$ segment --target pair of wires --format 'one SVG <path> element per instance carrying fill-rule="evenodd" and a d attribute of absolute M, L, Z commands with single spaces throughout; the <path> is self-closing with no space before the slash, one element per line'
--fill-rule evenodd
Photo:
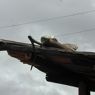
<path fill-rule="evenodd" d="M 95 32 L 95 28 L 91 28 L 83 30 L 77 32 L 65 33 L 66 34 L 62 33 L 55 36 L 61 36 L 59 35 L 64 36 L 69 36 L 77 34 L 90 32 L 93 31 L 91 32 Z"/>
<path fill-rule="evenodd" d="M 45 22 L 50 21 L 61 19 L 63 19 L 76 16 L 81 15 L 90 14 L 95 12 L 95 10 L 91 10 L 89 11 L 79 12 L 67 15 L 55 17 L 43 19 L 39 20 L 31 21 L 23 23 L 15 24 L 4 26 L 0 26 L 0 29 L 6 29 L 9 28 L 7 29 L 12 28 L 24 25 L 35 23 Z M 73 35 L 74 34 L 86 32 L 93 31 L 95 30 L 95 28 L 90 28 L 92 29 L 86 29 L 81 31 L 75 32 L 64 34 L 64 36 L 69 35 Z"/>

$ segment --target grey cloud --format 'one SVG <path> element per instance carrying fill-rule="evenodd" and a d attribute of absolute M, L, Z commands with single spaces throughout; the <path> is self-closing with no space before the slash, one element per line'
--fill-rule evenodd
<path fill-rule="evenodd" d="M 0 93 L 3 95 L 8 95 L 6 94 L 13 95 L 18 95 L 16 94 L 21 95 L 21 94 L 28 95 L 32 94 L 35 95 L 52 95 L 56 93 L 56 95 L 59 94 L 57 95 L 61 95 L 60 91 L 53 87 L 54 86 L 50 87 L 49 84 L 48 86 L 45 80 L 45 75 L 41 72 L 37 70 L 34 68 L 32 72 L 27 69 L 29 69 L 31 68 L 26 65 L 20 65 L 20 61 L 19 63 L 18 61 L 14 59 L 9 59 L 11 58 L 6 56 L 6 55 L 2 53 L 4 55 L 1 55 L 1 58 L 5 55 L 5 58 L 4 57 L 0 63 L 3 63 L 1 64 L 0 65 L 0 75 L 1 73 L 0 78 Z M 2 61 L 5 59 L 6 61 Z M 63 92 L 65 93 L 64 90 Z"/>
<path fill-rule="evenodd" d="M 31 77 L 31 75 L 27 73 L 20 73 L 22 74 L 18 73 L 13 73 L 16 72 L 12 70 L 10 73 L 9 73 L 5 71 L 7 73 L 3 73 L 1 74 L 5 74 L 0 76 L 0 87 L 1 85 L 0 89 L 0 93 L 3 95 L 8 95 L 6 94 L 13 95 L 18 95 L 16 94 L 21 95 L 21 94 L 28 95 L 32 94 L 35 95 L 39 95 L 37 94 L 42 95 L 55 95 L 53 94 L 58 95 L 56 94 L 60 95 L 61 95 L 60 91 L 59 91 L 55 88 L 54 90 L 54 87 L 49 87 L 45 82 L 45 81 L 36 80 L 36 75 L 35 73 L 35 77 Z"/>

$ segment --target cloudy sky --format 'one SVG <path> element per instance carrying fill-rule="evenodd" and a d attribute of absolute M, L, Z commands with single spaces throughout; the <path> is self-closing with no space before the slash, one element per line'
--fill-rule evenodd
<path fill-rule="evenodd" d="M 32 35 L 35 39 L 40 40 L 41 35 L 55 35 L 59 40 L 60 41 L 64 43 L 73 43 L 77 44 L 79 48 L 78 50 L 81 51 L 91 51 L 95 52 L 95 36 L 94 38 L 95 32 L 95 0 L 0 0 L 0 38 L 2 39 L 6 39 L 23 42 L 27 42 L 30 43 L 28 39 L 27 38 L 28 35 Z M 30 66 L 26 65 L 24 65 L 18 60 L 14 58 L 9 57 L 6 52 L 0 52 L 0 94 L 3 95 L 77 95 L 78 91 L 78 89 L 76 88 L 64 85 L 47 82 L 45 79 L 45 73 L 41 72 L 35 68 L 34 67 L 32 71 L 30 71 Z M 76 32 L 82 32 L 80 33 L 74 33 Z M 91 94 L 94 95 L 95 93 Z"/>

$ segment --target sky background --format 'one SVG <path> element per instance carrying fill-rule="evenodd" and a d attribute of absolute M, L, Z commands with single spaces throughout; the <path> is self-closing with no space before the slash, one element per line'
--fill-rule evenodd
<path fill-rule="evenodd" d="M 44 35 L 53 35 L 58 38 L 59 41 L 63 43 L 72 43 L 77 44 L 79 48 L 78 50 L 81 51 L 90 51 L 95 52 L 95 4 L 95 0 L 0 0 L 0 39 L 5 39 L 23 42 L 27 42 L 30 43 L 27 37 L 29 35 L 33 36 L 33 37 L 39 41 L 41 36 Z M 45 78 L 45 73 L 41 72 L 35 68 L 34 67 L 32 71 L 30 71 L 30 66 L 23 64 L 18 60 L 9 56 L 8 56 L 6 52 L 0 52 L 0 94 L 3 95 L 77 95 L 78 93 L 78 89 L 74 87 L 70 87 L 70 86 L 52 83 L 46 81 Z M 75 15 L 76 16 L 67 16 L 70 15 L 75 14 L 83 12 L 87 12 L 89 11 L 93 11 L 88 13 Z M 75 32 L 79 32 L 81 31 L 85 31 L 85 32 L 77 33 L 73 33 Z M 95 95 L 95 93 L 92 93 L 92 95 Z M 52 19 L 50 21 L 50 18 L 54 18 Z M 84 30 L 89 30 L 87 32 Z M 23 24 L 24 25 L 20 25 L 18 24 Z M 14 26 L 18 25 L 20 26 Z M 61 17 L 64 16 L 66 17 Z"/>

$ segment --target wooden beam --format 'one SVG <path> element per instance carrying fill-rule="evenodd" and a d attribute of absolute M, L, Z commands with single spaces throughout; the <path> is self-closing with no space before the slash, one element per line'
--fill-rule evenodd
<path fill-rule="evenodd" d="M 84 81 L 80 81 L 79 88 L 79 95 L 90 95 L 90 91 L 86 82 Z"/>

